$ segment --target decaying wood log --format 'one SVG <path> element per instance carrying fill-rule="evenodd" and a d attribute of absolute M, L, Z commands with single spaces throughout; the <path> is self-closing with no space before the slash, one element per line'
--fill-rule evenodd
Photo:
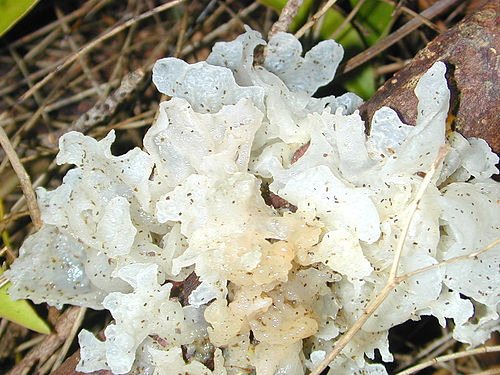
<path fill-rule="evenodd" d="M 380 88 L 374 96 L 360 107 L 360 112 L 365 121 L 370 122 L 375 111 L 385 105 L 397 111 L 404 123 L 415 125 L 417 101 L 413 91 L 420 77 L 437 61 L 444 61 L 448 69 L 447 77 L 452 96 L 451 113 L 454 117 L 454 128 L 466 137 L 480 137 L 486 140 L 495 152 L 500 153 L 500 117 L 498 113 L 500 106 L 499 76 L 500 64 L 499 56 L 500 46 L 499 20 L 500 2 L 493 0 L 482 2 L 477 9 L 449 31 L 435 38 L 403 69 L 397 73 Z"/>

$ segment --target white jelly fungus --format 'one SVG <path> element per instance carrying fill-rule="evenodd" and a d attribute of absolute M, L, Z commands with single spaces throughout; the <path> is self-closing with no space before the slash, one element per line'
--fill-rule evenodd
<path fill-rule="evenodd" d="M 144 150 L 136 148 L 117 158 L 109 150 L 115 138 L 113 130 L 100 142 L 73 131 L 61 137 L 57 163 L 75 165 L 55 191 L 37 190 L 44 226 L 24 242 L 19 256 L 6 275 L 12 283 L 11 296 L 56 305 L 71 304 L 109 310 L 115 320 L 105 329 L 105 342 L 86 331 L 80 332 L 81 359 L 77 370 L 87 372 L 104 368 L 118 374 L 275 374 L 302 375 L 315 368 L 385 285 L 404 217 L 425 173 L 445 142 L 451 149 L 422 199 L 410 227 L 399 266 L 399 275 L 481 249 L 500 235 L 500 186 L 490 178 L 498 159 L 484 141 L 445 132 L 449 98 L 443 62 L 434 64 L 414 89 L 419 101 L 416 127 L 403 124 L 392 109 L 382 108 L 374 116 L 369 137 L 364 134 L 364 124 L 355 108 L 362 102 L 353 94 L 317 99 L 312 94 L 332 79 L 344 51 L 333 40 L 321 42 L 303 56 L 300 42 L 291 34 L 279 33 L 269 41 L 263 65 L 254 65 L 254 47 L 266 44 L 258 32 L 249 30 L 229 43 L 217 43 L 207 61 L 190 65 L 176 58 L 160 59 L 153 68 L 153 80 L 159 90 L 173 98 L 160 104 L 158 119 L 144 137 Z M 330 374 L 387 374 L 382 364 L 371 363 L 376 348 L 384 361 L 392 361 L 387 338 L 390 327 L 424 315 L 435 315 L 443 326 L 447 319 L 454 319 L 454 338 L 474 346 L 483 343 L 500 324 L 500 250 L 498 246 L 475 258 L 449 264 L 418 275 L 400 283 L 331 365 Z M 173 284 L 193 279 L 193 271 L 199 279 L 187 296 L 171 298 Z M 283 204 L 269 204 L 275 198 Z"/>

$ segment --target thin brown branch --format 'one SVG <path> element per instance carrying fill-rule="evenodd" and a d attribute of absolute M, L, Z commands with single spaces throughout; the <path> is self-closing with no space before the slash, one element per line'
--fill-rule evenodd
<path fill-rule="evenodd" d="M 42 334 L 39 335 L 34 337 L 34 338 L 24 342 L 16 347 L 14 351 L 16 353 L 20 353 L 37 345 L 46 338 L 46 335 Z"/>
<path fill-rule="evenodd" d="M 197 48 L 202 45 L 210 42 L 217 38 L 219 35 L 224 33 L 229 30 L 233 27 L 240 22 L 240 18 L 246 17 L 260 6 L 259 2 L 255 1 L 247 7 L 243 9 L 236 14 L 240 17 L 238 18 L 233 18 L 227 22 L 219 26 L 215 29 L 204 36 L 201 40 L 194 43 L 190 44 L 183 48 L 181 53 L 181 57 L 185 56 L 193 52 Z"/>
<path fill-rule="evenodd" d="M 16 48 L 22 46 L 36 38 L 42 36 L 47 33 L 50 33 L 45 38 L 32 49 L 29 50 L 23 57 L 25 61 L 29 62 L 48 46 L 47 45 L 55 39 L 60 33 L 59 25 L 61 21 L 57 20 L 25 36 L 10 44 L 8 48 Z M 100 0 L 87 1 L 82 7 L 65 16 L 64 20 L 69 22 L 88 13 L 93 4 Z M 12 69 L 3 77 L 4 81 L 12 77 L 16 70 Z"/>
<path fill-rule="evenodd" d="M 414 200 L 410 204 L 408 208 L 409 212 L 405 218 L 401 232 L 395 251 L 394 258 L 389 275 L 388 283 L 392 283 L 396 279 L 399 263 L 403 249 L 405 240 L 406 240 L 411 222 L 419 204 L 437 169 L 439 165 L 449 151 L 448 147 L 443 145 L 440 148 L 437 156 L 419 187 Z"/>
<path fill-rule="evenodd" d="M 188 18 L 189 12 L 187 7 L 186 10 L 183 15 L 183 17 L 180 24 L 180 29 L 178 35 L 174 56 L 179 57 L 183 46 L 186 34 L 187 25 L 188 21 Z"/>
<path fill-rule="evenodd" d="M 337 0 L 328 0 L 326 4 L 316 13 L 312 16 L 311 20 L 310 20 L 303 25 L 295 34 L 296 37 L 299 38 L 303 36 L 307 30 L 315 24 L 328 10 L 329 9 L 335 4 Z"/>
<path fill-rule="evenodd" d="M 24 211 L 17 212 L 3 217 L 0 221 L 0 232 L 2 232 L 8 224 L 18 219 L 27 215 L 29 215 L 29 211 L 28 210 L 24 210 Z"/>
<path fill-rule="evenodd" d="M 500 244 L 500 237 L 493 241 L 485 247 L 477 251 L 467 254 L 460 256 L 454 257 L 438 263 L 422 268 L 416 270 L 408 273 L 397 278 L 398 283 L 406 280 L 418 274 L 456 262 L 458 261 L 475 258 L 484 253 L 490 250 L 494 247 Z"/>
<path fill-rule="evenodd" d="M 20 160 L 7 135 L 2 127 L 0 127 L 0 143 L 4 150 L 19 180 L 24 196 L 25 196 L 29 212 L 34 226 L 37 231 L 41 228 L 42 224 L 41 216 L 40 212 L 30 178 Z"/>
<path fill-rule="evenodd" d="M 340 25 L 329 38 L 331 39 L 335 39 L 351 21 L 357 13 L 362 5 L 364 4 L 365 0 L 360 0 Z"/>
<path fill-rule="evenodd" d="M 286 32 L 289 28 L 289 27 L 299 10 L 303 3 L 303 0 L 288 0 L 285 6 L 282 10 L 278 19 L 272 26 L 268 36 L 270 38 L 279 32 Z"/>
<path fill-rule="evenodd" d="M 72 127 L 72 130 L 76 130 L 81 132 L 85 132 L 90 127 L 104 120 L 108 116 L 114 113 L 118 106 L 134 92 L 143 81 L 145 74 L 143 70 L 139 68 L 133 72 L 126 75 L 122 80 L 119 87 L 101 104 L 97 104 L 90 110 L 76 121 Z"/>
<path fill-rule="evenodd" d="M 115 65 L 108 81 L 112 81 L 123 75 L 122 73 L 124 56 L 125 56 L 125 52 L 130 46 L 132 39 L 132 37 L 136 29 L 136 25 L 133 25 L 128 31 L 127 35 L 123 44 L 120 51 L 117 56 Z M 104 97 L 108 96 L 112 88 L 112 87 L 109 83 L 104 90 Z"/>
<path fill-rule="evenodd" d="M 25 123 L 19 127 L 15 133 L 12 137 L 12 141 L 8 141 L 13 149 L 19 145 L 20 139 L 20 135 L 22 131 L 29 130 L 38 120 L 44 111 L 47 105 L 43 104 L 33 113 L 30 113 L 30 115 Z M 8 158 L 5 158 L 0 164 L 0 172 L 1 174 L 8 163 Z M 6 112 L 0 114 L 0 123 L 4 119 Z M 48 100 L 44 101 L 47 102 Z"/>
<path fill-rule="evenodd" d="M 17 47 L 25 44 L 49 32 L 60 25 L 61 20 L 56 20 L 46 25 L 27 35 L 26 35 L 12 43 L 11 44 L 12 47 Z M 80 8 L 72 12 L 64 17 L 64 21 L 69 22 L 73 20 L 82 16 L 86 15 L 92 7 L 97 4 L 100 0 L 87 1 L 81 8 Z"/>
<path fill-rule="evenodd" d="M 61 366 L 65 357 L 79 330 L 83 321 L 87 309 L 85 307 L 81 307 L 70 331 L 52 367 L 51 371 L 54 371 Z"/>
<path fill-rule="evenodd" d="M 24 61 L 17 53 L 14 48 L 9 48 L 9 51 L 11 55 L 14 59 L 19 69 L 23 76 L 27 81 L 29 88 L 33 87 L 33 83 L 31 79 L 29 79 L 29 72 Z M 39 93 L 37 91 L 34 95 L 34 97 L 35 101 L 38 106 L 42 106 L 43 100 Z M 46 121 L 49 121 L 48 115 L 46 113 L 42 113 L 42 115 Z"/>
<path fill-rule="evenodd" d="M 407 369 L 396 374 L 397 375 L 408 375 L 413 374 L 421 370 L 435 365 L 439 365 L 445 362 L 461 358 L 480 354 L 496 352 L 500 352 L 500 345 L 495 346 L 489 346 L 481 347 L 476 349 L 458 352 L 446 355 L 441 356 L 433 359 L 411 367 Z"/>
<path fill-rule="evenodd" d="M 78 54 L 79 48 L 71 34 L 71 29 L 66 21 L 61 21 L 61 26 L 63 30 L 69 45 L 73 53 L 77 53 L 77 60 L 81 67 L 83 71 L 101 99 L 104 99 L 104 91 L 100 89 L 100 85 L 97 81 L 92 71 L 85 60 L 83 55 Z M 64 15 L 60 8 L 56 5 L 55 10 L 58 19 L 63 20 Z"/>
<path fill-rule="evenodd" d="M 408 213 L 405 219 L 401 233 L 395 251 L 391 268 L 388 279 L 385 286 L 377 296 L 368 306 L 358 320 L 348 330 L 340 339 L 336 344 L 334 348 L 310 375 L 320 375 L 323 370 L 329 365 L 352 339 L 391 292 L 398 282 L 396 277 L 400 259 L 404 244 L 412 218 L 417 209 L 419 204 L 439 165 L 446 155 L 447 151 L 446 146 L 441 146 L 437 156 L 429 169 L 418 190 L 415 197 L 410 204 L 408 208 Z"/>

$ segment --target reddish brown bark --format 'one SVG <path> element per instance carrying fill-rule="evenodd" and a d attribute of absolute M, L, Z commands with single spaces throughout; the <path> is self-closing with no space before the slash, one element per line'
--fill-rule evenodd
<path fill-rule="evenodd" d="M 483 2 L 477 9 L 449 31 L 437 37 L 418 53 L 414 59 L 403 69 L 397 73 L 380 88 L 374 96 L 360 107 L 361 116 L 369 122 L 376 110 L 383 106 L 388 106 L 397 111 L 403 121 L 408 124 L 415 125 L 417 101 L 413 91 L 420 77 L 437 61 L 444 61 L 448 68 L 447 78 L 452 95 L 451 114 L 455 116 L 454 128 L 466 137 L 480 137 L 486 140 L 495 152 L 500 152 L 500 138 L 498 109 L 500 105 L 500 86 L 498 55 L 500 48 L 499 20 L 500 2 L 492 0 Z"/>

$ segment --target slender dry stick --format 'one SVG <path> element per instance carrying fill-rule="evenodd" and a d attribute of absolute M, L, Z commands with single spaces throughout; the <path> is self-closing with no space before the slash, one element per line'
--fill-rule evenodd
<path fill-rule="evenodd" d="M 344 20 L 341 24 L 334 32 L 329 38 L 331 39 L 335 39 L 344 28 L 353 18 L 359 10 L 362 5 L 364 4 L 365 0 L 360 0 Z"/>
<path fill-rule="evenodd" d="M 49 113 L 53 111 L 69 105 L 80 101 L 97 93 L 94 88 L 90 88 L 85 90 L 81 91 L 74 95 L 66 98 L 55 101 L 48 105 L 44 104 L 34 113 L 27 113 L 17 116 L 3 119 L 5 116 L 0 119 L 0 126 L 4 126 L 15 123 L 19 121 L 30 119 L 29 123 L 30 125 L 22 125 L 30 127 L 34 117 L 35 118 L 38 119 L 39 116 L 44 113 Z M 117 86 L 120 81 L 119 79 L 116 79 L 100 84 L 99 88 L 104 88 L 108 86 L 113 87 Z M 4 166 L 0 166 L 0 172 L 3 170 Z M 12 143 L 17 146 L 18 142 L 14 141 Z"/>
<path fill-rule="evenodd" d="M 247 7 L 238 12 L 237 15 L 239 17 L 234 17 L 230 20 L 216 28 L 212 31 L 207 34 L 199 41 L 188 45 L 183 48 L 180 55 L 185 56 L 192 52 L 201 45 L 210 42 L 221 34 L 229 30 L 235 25 L 240 22 L 240 18 L 246 17 L 260 6 L 258 1 L 252 3 Z"/>
<path fill-rule="evenodd" d="M 19 69 L 23 76 L 27 81 L 29 87 L 33 87 L 33 83 L 32 80 L 28 78 L 29 76 L 29 72 L 26 65 L 24 61 L 17 53 L 14 48 L 9 48 L 10 53 L 14 59 Z M 39 107 L 43 105 L 43 100 L 41 96 L 37 91 L 34 95 L 34 98 L 36 103 Z M 50 120 L 47 114 L 48 113 L 42 113 L 42 117 L 43 116 L 45 121 L 49 122 Z"/>
<path fill-rule="evenodd" d="M 395 251 L 388 279 L 385 286 L 377 296 L 364 311 L 360 317 L 346 333 L 342 336 L 333 349 L 310 375 L 320 375 L 323 370 L 328 366 L 351 340 L 362 327 L 369 318 L 388 296 L 394 287 L 398 284 L 397 271 L 399 265 L 400 259 L 411 221 L 426 190 L 432 179 L 436 171 L 438 166 L 447 154 L 447 147 L 443 145 L 440 149 L 437 156 L 419 187 L 415 197 L 408 207 L 408 214 L 405 218 L 399 239 Z"/>
<path fill-rule="evenodd" d="M 433 22 L 426 18 L 422 17 L 422 15 L 403 5 L 401 1 L 397 2 L 390 0 L 381 0 L 381 1 L 390 5 L 394 7 L 395 8 L 393 11 L 393 15 L 400 12 L 401 11 L 405 13 L 411 17 L 417 17 L 421 19 L 424 24 L 433 29 L 437 32 L 440 33 L 442 32 L 437 25 L 433 23 Z"/>
<path fill-rule="evenodd" d="M 411 222 L 413 217 L 422 198 L 436 171 L 438 166 L 447 154 L 449 149 L 444 145 L 440 147 L 440 148 L 437 156 L 419 187 L 415 199 L 410 204 L 408 208 L 409 212 L 405 219 L 399 240 L 397 244 L 391 269 L 389 275 L 388 282 L 392 283 L 396 277 L 400 259 Z"/>
<path fill-rule="evenodd" d="M 83 321 L 87 308 L 81 306 L 80 309 L 72 327 L 70 332 L 67 337 L 60 351 L 56 360 L 52 367 L 51 372 L 55 371 L 59 367 L 60 367 L 70 347 L 73 342 L 76 335 Z"/>
<path fill-rule="evenodd" d="M 37 375 L 44 375 L 48 374 L 56 360 L 56 359 L 59 354 L 61 350 L 60 349 L 55 351 L 54 352 L 43 364 L 44 365 L 38 365 L 35 369 Z"/>
<path fill-rule="evenodd" d="M 24 210 L 19 212 L 13 213 L 0 219 L 0 232 L 2 232 L 8 224 L 18 219 L 27 215 L 29 215 L 29 211 L 28 210 Z"/>
<path fill-rule="evenodd" d="M 2 96 L 12 92 L 16 89 L 25 84 L 29 84 L 28 79 L 33 80 L 38 79 L 46 75 L 58 66 L 64 63 L 64 58 L 62 58 L 57 61 L 35 72 L 30 73 L 28 77 L 18 80 L 8 85 L 4 85 L 0 84 L 0 96 Z M 131 52 L 138 48 L 144 43 L 152 41 L 158 42 L 159 39 L 163 40 L 168 38 L 168 36 L 161 38 L 155 35 L 154 36 L 150 36 L 133 45 L 126 48 L 122 53 L 123 54 Z M 121 56 L 121 54 L 117 54 L 112 56 L 91 68 L 92 72 L 96 72 L 111 64 Z M 71 81 L 67 88 L 73 87 L 81 83 L 81 81 L 86 77 L 82 75 Z M 111 81 L 111 78 L 107 81 Z"/>
<path fill-rule="evenodd" d="M 326 11 L 335 4 L 337 0 L 328 0 L 326 4 L 316 13 L 312 16 L 311 20 L 307 22 L 296 32 L 295 36 L 298 38 L 302 37 L 308 29 L 314 25 L 319 18 L 321 18 Z"/>
<path fill-rule="evenodd" d="M 44 340 L 46 336 L 44 334 L 40 334 L 40 335 L 34 337 L 34 338 L 24 342 L 16 347 L 14 350 L 15 353 L 20 353 L 37 345 L 42 341 Z"/>
<path fill-rule="evenodd" d="M 79 48 L 71 34 L 71 30 L 67 22 L 61 20 L 61 26 L 64 32 L 67 41 L 73 53 L 77 53 L 77 59 L 84 73 L 96 91 L 100 99 L 104 99 L 105 95 L 103 90 L 101 90 L 100 85 L 97 81 L 92 71 L 85 60 L 83 55 L 78 55 Z M 64 16 L 62 10 L 57 6 L 55 6 L 55 11 L 58 19 L 62 20 Z"/>
<path fill-rule="evenodd" d="M 135 31 L 136 27 L 134 24 L 128 31 L 127 35 L 116 60 L 115 65 L 108 81 L 112 81 L 120 76 L 122 72 L 123 68 L 123 63 L 125 52 L 130 46 L 132 39 L 132 37 Z M 107 97 L 112 89 L 111 85 L 107 85 L 104 91 L 105 97 Z"/>
<path fill-rule="evenodd" d="M 187 8 L 180 23 L 180 29 L 178 33 L 178 36 L 175 49 L 174 57 L 179 57 L 182 50 L 182 47 L 184 43 L 187 27 L 189 15 L 189 11 L 188 8 Z"/>
<path fill-rule="evenodd" d="M 69 306 L 59 317 L 56 322 L 53 332 L 49 335 L 44 337 L 44 340 L 40 344 L 33 348 L 24 356 L 22 360 L 15 365 L 6 375 L 17 375 L 24 374 L 26 369 L 29 373 L 33 366 L 38 363 L 39 364 L 45 363 L 52 355 L 64 343 L 65 339 L 70 331 L 74 321 L 76 319 L 81 308 L 74 306 Z"/>
<path fill-rule="evenodd" d="M 101 43 L 126 29 L 136 23 L 152 16 L 156 14 L 167 10 L 183 2 L 185 0 L 173 0 L 173 1 L 163 4 L 136 17 L 135 17 L 120 25 L 115 27 L 101 36 L 84 46 L 77 52 L 70 55 L 63 63 L 50 73 L 43 79 L 36 84 L 24 94 L 20 97 L 19 102 L 22 102 L 32 96 L 34 92 L 38 90 L 54 77 L 58 72 L 66 68 L 79 58 L 88 53 Z"/>
<path fill-rule="evenodd" d="M 30 113 L 30 115 L 25 123 L 19 127 L 17 129 L 15 133 L 12 137 L 12 142 L 8 141 L 10 142 L 12 148 L 17 147 L 20 141 L 20 135 L 22 131 L 29 130 L 36 122 L 45 110 L 46 104 L 49 100 L 48 101 L 48 97 L 43 104 L 33 113 Z M 4 158 L 0 164 L 0 172 L 1 174 L 8 163 L 8 158 Z M 0 124 L 6 115 L 7 112 L 3 112 L 0 116 Z"/>
<path fill-rule="evenodd" d="M 272 26 L 268 36 L 270 38 L 279 32 L 286 32 L 299 10 L 302 5 L 304 0 L 288 0 L 285 6 L 282 10 L 278 19 Z"/>
<path fill-rule="evenodd" d="M 59 61 L 54 62 L 49 65 L 42 68 L 37 71 L 30 73 L 28 77 L 20 79 L 19 78 L 14 82 L 10 84 L 2 83 L 0 91 L 0 96 L 6 95 L 12 92 L 21 86 L 29 83 L 28 79 L 32 80 L 37 79 L 44 76 L 59 65 L 63 63 L 64 59 L 60 59 Z M 8 78 L 7 76 L 4 77 Z"/>
<path fill-rule="evenodd" d="M 447 349 L 450 342 L 453 346 L 455 344 L 452 333 L 449 333 L 444 336 L 431 343 L 421 351 L 414 356 L 409 356 L 412 357 L 413 364 L 417 360 L 431 356 L 434 357 L 436 352 L 440 351 L 443 347 Z M 407 367 L 407 365 L 401 366 L 401 369 Z"/>
<path fill-rule="evenodd" d="M 397 375 L 408 375 L 413 374 L 421 370 L 434 365 L 438 365 L 444 362 L 456 359 L 474 355 L 495 352 L 500 352 L 500 345 L 495 346 L 487 346 L 471 350 L 463 351 L 441 356 L 433 359 L 411 367 L 407 369 L 396 374 Z"/>
<path fill-rule="evenodd" d="M 472 374 L 475 375 L 496 375 L 500 374 L 500 368 L 498 367 L 494 368 L 492 368 L 487 370 Z"/>
<path fill-rule="evenodd" d="M 446 260 L 439 263 L 415 270 L 397 278 L 398 283 L 406 280 L 418 274 L 453 263 L 458 261 L 475 258 L 484 253 L 490 250 L 494 247 L 500 244 L 500 237 L 493 241 L 485 247 L 477 251 L 467 254 L 461 256 L 457 256 Z"/>
<path fill-rule="evenodd" d="M 40 211 L 36 200 L 36 196 L 32 187 L 30 178 L 11 144 L 9 139 L 2 126 L 0 128 L 0 143 L 4 150 L 20 182 L 22 190 L 24 194 L 33 224 L 37 231 L 41 228 L 42 224 Z"/>

